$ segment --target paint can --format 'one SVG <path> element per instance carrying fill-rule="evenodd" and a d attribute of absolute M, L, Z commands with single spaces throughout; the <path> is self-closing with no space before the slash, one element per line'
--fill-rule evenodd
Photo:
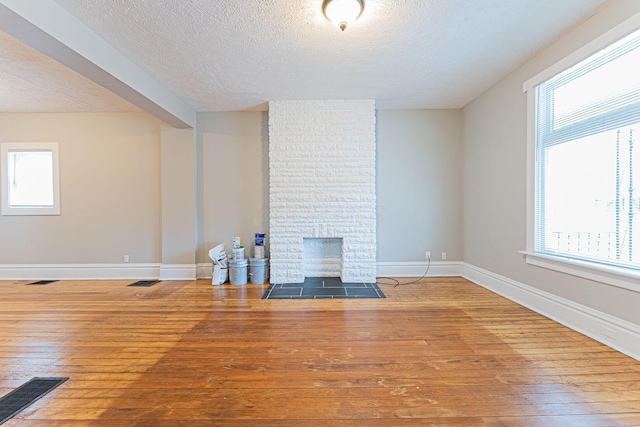
<path fill-rule="evenodd" d="M 248 261 L 245 259 L 241 259 L 237 260 L 233 260 L 229 262 L 229 276 L 231 285 L 242 285 L 247 284 L 248 271 Z"/>
<path fill-rule="evenodd" d="M 267 282 L 268 276 L 268 259 L 261 259 L 251 258 L 249 261 L 249 274 L 250 280 L 252 284 L 263 284 Z"/>
<path fill-rule="evenodd" d="M 232 238 L 232 248 L 235 249 L 240 248 L 241 246 L 241 237 L 239 236 L 237 236 Z"/>
<path fill-rule="evenodd" d="M 255 246 L 254 249 L 254 258 L 259 259 L 261 259 L 265 258 L 265 251 L 264 246 Z"/>
<path fill-rule="evenodd" d="M 240 246 L 240 247 L 232 249 L 232 258 L 235 260 L 243 260 L 245 257 L 245 250 L 244 246 Z"/>

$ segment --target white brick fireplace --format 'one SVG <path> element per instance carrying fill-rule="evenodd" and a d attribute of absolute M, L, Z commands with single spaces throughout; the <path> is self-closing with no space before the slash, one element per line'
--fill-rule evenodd
<path fill-rule="evenodd" d="M 375 117 L 375 104 L 373 100 L 325 100 L 321 101 L 275 101 L 269 103 L 270 229 L 271 283 L 302 283 L 305 277 L 305 269 L 321 276 L 339 275 L 343 282 L 376 282 L 376 268 Z M 330 259 L 324 262 L 313 259 L 305 260 L 305 252 L 309 258 L 309 252 L 317 254 L 329 253 Z M 305 250 L 305 240 L 313 245 Z M 330 270 L 316 271 L 324 265 Z M 325 238 L 328 250 L 322 249 Z M 339 255 L 341 263 L 334 262 Z"/>

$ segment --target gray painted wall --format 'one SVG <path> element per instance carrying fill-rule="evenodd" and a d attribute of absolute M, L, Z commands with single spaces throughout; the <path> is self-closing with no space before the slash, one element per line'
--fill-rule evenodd
<path fill-rule="evenodd" d="M 526 249 L 526 97 L 522 86 L 524 82 L 632 15 L 640 11 L 640 1 L 614 1 L 573 31 L 533 58 L 472 102 L 463 111 L 463 184 L 464 260 L 468 263 L 640 325 L 640 294 L 611 286 L 528 265 L 518 251 Z"/>
<path fill-rule="evenodd" d="M 430 250 L 432 261 L 440 261 L 442 252 L 446 252 L 448 261 L 462 261 L 462 225 L 461 160 L 462 123 L 460 110 L 377 110 L 377 176 L 378 262 L 414 262 L 425 261 L 425 252 Z"/>
<path fill-rule="evenodd" d="M 130 263 L 147 263 L 160 262 L 161 254 L 160 227 L 160 151 L 159 140 L 161 122 L 144 113 L 134 114 L 0 114 L 0 142 L 59 142 L 61 194 L 61 216 L 0 216 L 0 264 L 40 264 L 123 263 L 123 254 L 130 254 Z"/>
<path fill-rule="evenodd" d="M 209 249 L 222 242 L 226 243 L 227 249 L 231 248 L 232 236 L 242 236 L 246 257 L 251 254 L 253 238 L 256 232 L 268 232 L 268 117 L 266 112 L 223 112 L 219 113 L 199 113 L 197 121 L 197 139 L 200 169 L 198 173 L 198 178 L 200 191 L 198 196 L 199 212 L 198 222 L 200 239 L 197 259 L 199 263 L 210 262 L 207 253 Z"/>
<path fill-rule="evenodd" d="M 194 169 L 195 165 L 195 138 L 193 129 L 177 129 L 169 127 L 163 127 L 161 133 L 161 201 L 162 223 L 162 264 L 194 264 L 196 249 L 196 178 Z"/>
<path fill-rule="evenodd" d="M 268 229 L 268 117 L 266 112 L 199 113 L 195 152 L 189 132 L 163 129 L 160 122 L 144 114 L 0 114 L 0 141 L 55 141 L 60 142 L 62 215 L 57 217 L 0 217 L 0 236 L 12 245 L 0 245 L 0 264 L 121 263 L 123 254 L 129 254 L 131 263 L 192 263 L 193 254 L 188 247 L 195 244 L 193 212 L 197 211 L 198 247 L 196 262 L 208 262 L 207 250 L 222 241 L 230 245 L 232 236 L 241 235 L 249 252 L 254 232 Z M 378 114 L 377 190 L 378 194 L 378 261 L 424 261 L 424 251 L 430 250 L 435 261 L 440 253 L 446 250 L 449 260 L 461 260 L 460 155 L 460 111 L 382 110 Z M 194 152 L 196 157 L 198 188 L 193 190 Z"/>
<path fill-rule="evenodd" d="M 424 261 L 424 251 L 431 250 L 433 260 L 438 260 L 441 252 L 446 251 L 448 260 L 462 260 L 461 201 L 461 113 L 457 110 L 378 110 L 377 117 L 378 262 Z M 230 247 L 232 236 L 241 235 L 249 255 L 253 234 L 261 229 L 268 231 L 268 114 L 263 112 L 198 113 L 197 140 L 201 170 L 199 174 L 199 237 L 198 262 L 208 262 L 207 250 L 223 241 Z"/>

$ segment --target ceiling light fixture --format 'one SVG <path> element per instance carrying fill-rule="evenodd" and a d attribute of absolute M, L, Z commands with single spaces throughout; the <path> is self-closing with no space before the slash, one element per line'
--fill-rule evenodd
<path fill-rule="evenodd" d="M 337 26 L 343 31 L 362 14 L 364 7 L 364 0 L 324 0 L 323 5 L 323 13 L 333 24 Z"/>

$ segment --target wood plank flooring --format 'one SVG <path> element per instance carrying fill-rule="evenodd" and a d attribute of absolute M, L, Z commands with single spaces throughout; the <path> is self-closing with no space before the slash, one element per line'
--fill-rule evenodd
<path fill-rule="evenodd" d="M 26 281 L 0 282 L 0 396 L 35 376 L 65 376 L 71 379 L 4 425 L 9 426 L 372 426 L 457 425 L 530 426 L 640 426 L 640 363 L 611 349 L 460 278 L 428 278 L 416 284 L 396 287 L 381 286 L 388 299 L 336 300 L 260 300 L 268 285 L 211 286 L 209 280 L 164 282 L 149 288 L 125 287 L 133 281 L 63 281 L 43 286 L 25 286 Z"/>

